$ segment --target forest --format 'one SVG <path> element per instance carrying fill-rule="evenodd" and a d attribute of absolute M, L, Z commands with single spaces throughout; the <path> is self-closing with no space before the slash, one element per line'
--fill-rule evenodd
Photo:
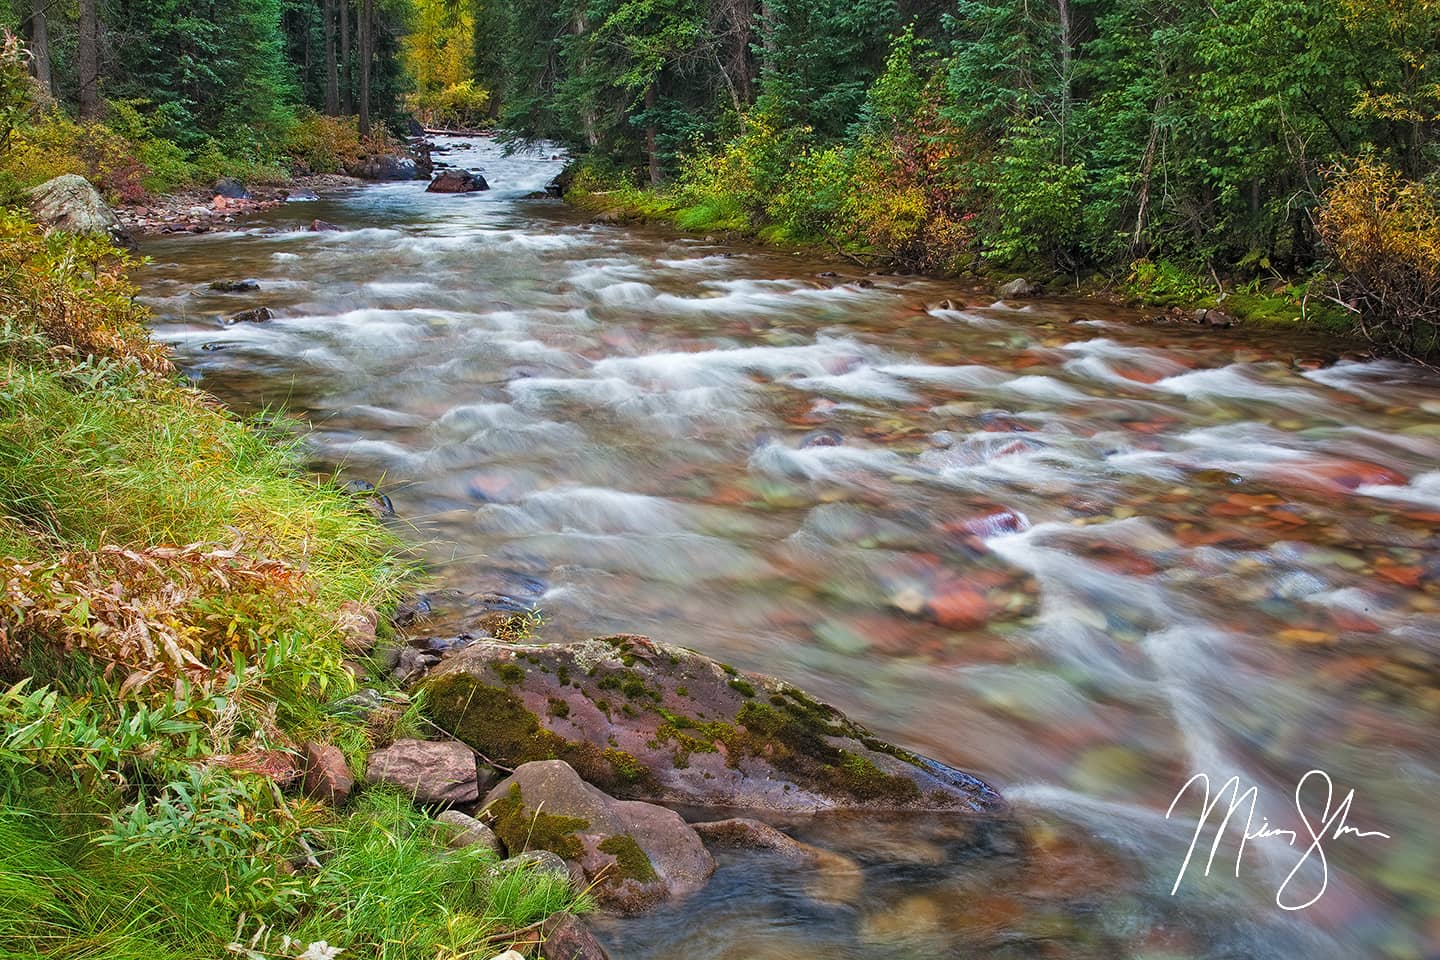
<path fill-rule="evenodd" d="M 1436 151 L 1440 6 L 1431 0 L 1231 0 L 1210 4 L 1116 0 L 961 0 L 955 3 L 817 0 L 747 1 L 242 0 L 232 3 L 33 1 L 10 10 L 11 27 L 28 40 L 31 73 L 68 113 L 20 133 L 10 164 L 30 186 L 78 153 L 111 192 L 136 194 L 236 172 L 275 170 L 296 156 L 317 173 L 338 170 L 364 150 L 354 135 L 405 135 L 410 116 L 436 127 L 496 127 L 518 141 L 549 139 L 570 148 L 572 194 L 697 231 L 736 230 L 782 244 L 820 244 L 866 263 L 943 274 L 1032 275 L 1058 289 L 1107 289 L 1159 306 L 1194 304 L 1223 294 L 1243 317 L 1354 325 L 1414 357 L 1435 349 Z M 108 136 L 86 136 L 75 123 L 103 120 Z"/>

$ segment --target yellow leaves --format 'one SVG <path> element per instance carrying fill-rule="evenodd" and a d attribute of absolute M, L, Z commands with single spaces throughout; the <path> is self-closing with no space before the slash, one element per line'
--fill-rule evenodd
<path fill-rule="evenodd" d="M 1336 174 L 1317 217 L 1320 233 L 1348 275 L 1353 294 L 1366 306 L 1359 319 L 1367 333 L 1378 327 L 1389 327 L 1388 339 L 1403 350 L 1419 354 L 1434 351 L 1440 324 L 1440 197 L 1429 185 L 1408 179 L 1391 166 L 1366 157 Z"/>

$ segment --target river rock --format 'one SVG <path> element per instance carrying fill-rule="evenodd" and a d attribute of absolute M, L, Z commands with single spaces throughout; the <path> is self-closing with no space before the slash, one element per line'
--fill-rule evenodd
<path fill-rule="evenodd" d="M 312 220 L 308 228 L 309 232 L 343 232 L 344 228 L 324 220 L 317 218 Z"/>
<path fill-rule="evenodd" d="M 259 282 L 253 279 L 244 279 L 242 280 L 218 280 L 211 282 L 208 286 L 212 291 L 233 293 L 240 292 L 253 292 L 261 290 Z"/>
<path fill-rule="evenodd" d="M 479 798 L 481 785 L 475 756 L 464 744 L 403 739 L 375 752 L 367 760 L 366 779 L 367 784 L 387 784 L 401 788 L 422 803 L 469 803 Z"/>
<path fill-rule="evenodd" d="M 275 315 L 271 309 L 266 307 L 259 307 L 235 313 L 224 320 L 225 325 L 232 325 L 242 323 L 262 323 L 273 319 Z"/>
<path fill-rule="evenodd" d="M 478 846 L 493 853 L 497 858 L 504 856 L 504 848 L 493 830 L 480 821 L 458 810 L 450 809 L 442 812 L 436 818 L 446 829 L 448 847 L 456 849 Z"/>
<path fill-rule="evenodd" d="M 516 870 L 523 870 L 542 875 L 549 875 L 570 882 L 571 878 L 570 869 L 565 860 L 551 851 L 542 849 L 525 851 L 500 862 L 494 869 L 501 873 Z"/>
<path fill-rule="evenodd" d="M 368 180 L 381 181 L 400 181 L 420 179 L 424 177 L 420 162 L 411 157 L 388 154 L 367 156 L 349 170 L 352 175 Z"/>
<path fill-rule="evenodd" d="M 617 796 L 715 806 L 780 810 L 861 809 L 918 809 L 987 812 L 1004 810 L 1004 802 L 995 790 L 975 777 L 884 742 L 830 706 L 777 679 L 740 672 L 693 651 L 627 634 L 568 644 L 477 642 L 442 662 L 425 682 L 427 710 L 439 726 L 499 763 L 514 767 L 533 760 L 564 759 L 589 781 Z"/>
<path fill-rule="evenodd" d="M 212 195 L 229 199 L 251 199 L 252 194 L 242 182 L 232 178 L 223 178 L 216 182 L 212 190 Z"/>
<path fill-rule="evenodd" d="M 458 170 L 445 170 L 435 177 L 426 188 L 426 192 L 437 193 L 461 193 L 485 191 L 489 189 L 488 183 L 481 174 Z"/>
<path fill-rule="evenodd" d="M 560 913 L 548 919 L 541 928 L 540 956 L 545 960 L 610 960 L 607 953 L 586 925 L 571 913 Z"/>
<path fill-rule="evenodd" d="M 572 767 L 557 759 L 521 764 L 511 776 L 495 786 L 485 798 L 485 809 L 507 850 L 546 849 L 566 860 L 576 884 L 590 887 L 598 900 L 623 912 L 638 912 L 670 897 L 687 895 L 702 888 L 716 867 L 698 835 L 672 810 L 644 802 L 619 800 L 584 782 Z"/>
<path fill-rule="evenodd" d="M 354 786 L 354 779 L 344 754 L 337 746 L 312 742 L 305 745 L 304 771 L 302 785 L 303 793 L 311 799 L 339 806 L 347 800 Z"/>
<path fill-rule="evenodd" d="M 998 293 L 1001 298 L 1010 299 L 1018 299 L 1032 296 L 1040 289 L 1023 276 L 1010 281 L 1000 287 Z"/>
<path fill-rule="evenodd" d="M 749 850 L 765 850 L 809 868 L 808 896 L 817 901 L 834 904 L 854 903 L 860 899 L 864 884 L 864 873 L 859 864 L 844 855 L 796 840 L 776 828 L 746 817 L 691 824 L 693 828 L 710 847 Z"/>
<path fill-rule="evenodd" d="M 335 618 L 336 627 L 341 636 L 343 648 L 354 653 L 364 653 L 372 649 L 377 642 L 378 614 L 373 608 L 352 600 L 347 600 L 338 609 Z"/>
<path fill-rule="evenodd" d="M 35 219 L 46 228 L 47 232 L 61 232 L 79 235 L 102 235 L 118 241 L 126 240 L 126 235 L 113 211 L 96 188 L 86 178 L 73 174 L 67 174 L 52 179 L 30 191 L 30 207 Z"/>

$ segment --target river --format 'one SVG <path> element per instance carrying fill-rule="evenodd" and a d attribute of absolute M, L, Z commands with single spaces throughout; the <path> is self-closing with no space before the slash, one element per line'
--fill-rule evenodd
<path fill-rule="evenodd" d="M 149 240 L 140 279 L 156 331 L 199 384 L 244 413 L 282 406 L 310 422 L 313 466 L 380 483 L 439 581 L 458 590 L 503 593 L 541 607 L 546 640 L 637 631 L 798 683 L 893 740 L 993 781 L 1015 805 L 1020 839 L 983 839 L 940 817 L 792 819 L 788 830 L 851 857 L 857 869 L 817 877 L 752 854 L 727 853 L 706 892 L 639 917 L 596 921 L 616 960 L 738 960 L 754 958 L 1421 958 L 1440 956 L 1440 378 L 1399 362 L 1343 359 L 1323 340 L 1137 322 L 1136 313 L 1084 303 L 998 303 L 965 285 L 866 274 L 849 264 L 642 229 L 595 225 L 557 201 L 526 199 L 561 169 L 547 154 L 508 156 L 483 141 L 446 141 L 450 163 L 483 170 L 494 189 L 475 195 L 430 195 L 417 183 L 362 186 L 260 215 L 241 233 Z M 1197 792 L 1164 812 L 1194 772 L 1258 787 L 1256 820 L 1296 830 L 1295 783 L 1314 768 L 1354 795 L 1349 825 L 1391 836 L 1331 838 L 1281 895 L 1293 907 L 1329 884 L 1307 910 L 1280 910 L 1276 892 L 1309 840 L 1253 839 L 1236 874 L 1234 829 L 1204 878 L 1205 843 L 1172 896 L 1199 809 Z M 277 319 L 223 327 L 217 318 L 263 303 Z M 255 277 L 259 293 L 213 293 L 209 280 Z M 295 229 L 316 216 L 346 228 L 335 234 Z M 1323 805 L 1312 777 L 1306 810 Z"/>

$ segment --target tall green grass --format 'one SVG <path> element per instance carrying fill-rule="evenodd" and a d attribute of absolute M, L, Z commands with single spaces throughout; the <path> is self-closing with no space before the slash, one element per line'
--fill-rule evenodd
<path fill-rule="evenodd" d="M 398 793 L 372 790 L 351 813 L 311 831 L 323 843 L 321 867 L 295 873 L 279 861 L 263 872 L 243 877 L 248 886 L 268 888 L 267 897 L 236 889 L 235 864 L 194 843 L 170 844 L 160 850 L 103 842 L 105 820 L 90 810 L 0 808 L 0 956 L 72 960 L 212 960 L 233 954 L 226 946 L 236 941 L 264 956 L 292 956 L 307 944 L 323 940 L 353 956 L 373 956 L 396 960 L 428 960 L 469 955 L 488 938 L 496 947 L 478 951 L 484 957 L 503 950 L 506 931 L 518 929 L 562 910 L 588 911 L 589 900 L 572 894 L 564 880 L 527 869 L 498 871 L 493 856 L 477 847 L 448 851 L 436 826 Z M 287 935 L 299 948 L 281 949 Z M 270 906 L 256 911 L 257 898 Z"/>

